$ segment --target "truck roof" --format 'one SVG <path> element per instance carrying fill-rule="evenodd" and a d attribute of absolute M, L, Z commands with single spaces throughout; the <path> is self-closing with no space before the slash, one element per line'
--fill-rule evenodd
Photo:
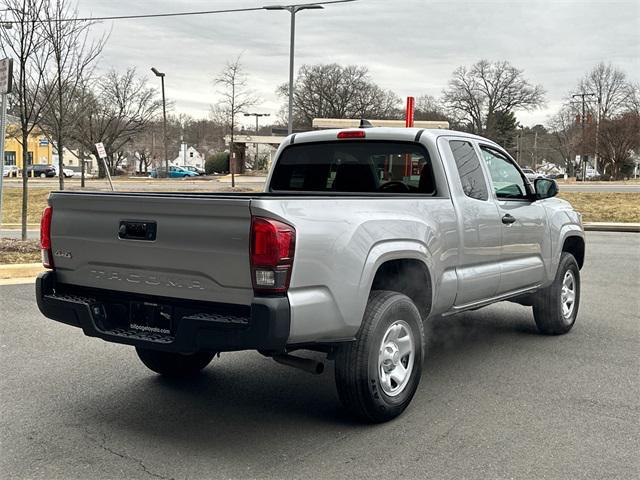
<path fill-rule="evenodd" d="M 375 140 L 416 141 L 419 132 L 421 138 L 430 138 L 433 142 L 440 136 L 444 135 L 451 136 L 459 136 L 495 143 L 481 136 L 459 131 L 442 129 L 402 128 L 374 127 L 370 127 L 362 129 L 358 128 L 318 130 L 295 134 L 289 137 L 289 144 L 293 144 L 313 142 L 321 142 L 337 140 L 339 132 L 361 130 L 365 132 L 365 139 Z"/>

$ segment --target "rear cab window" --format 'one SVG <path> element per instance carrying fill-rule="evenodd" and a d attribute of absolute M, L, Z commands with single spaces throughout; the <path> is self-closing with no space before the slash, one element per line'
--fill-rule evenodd
<path fill-rule="evenodd" d="M 467 197 L 485 201 L 489 198 L 486 180 L 480 161 L 473 146 L 470 142 L 462 140 L 450 140 L 449 145 L 456 163 L 463 191 Z"/>
<path fill-rule="evenodd" d="M 436 196 L 437 190 L 430 158 L 426 149 L 420 144 L 386 141 L 339 141 L 333 142 L 304 143 L 287 147 L 280 155 L 273 172 L 270 187 L 271 192 L 302 192 L 400 194 L 416 194 Z"/>

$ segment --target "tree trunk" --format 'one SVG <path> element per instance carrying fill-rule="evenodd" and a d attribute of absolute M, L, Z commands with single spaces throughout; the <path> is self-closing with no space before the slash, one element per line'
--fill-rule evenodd
<path fill-rule="evenodd" d="M 28 167 L 28 131 L 23 127 L 22 135 L 23 155 L 23 173 L 22 184 L 23 188 L 22 197 L 21 226 L 21 239 L 25 242 L 27 239 L 27 225 L 28 217 L 27 219 L 28 203 L 28 175 L 27 171 Z"/>
<path fill-rule="evenodd" d="M 64 163 L 63 158 L 63 148 L 64 150 L 63 144 L 62 135 L 60 130 L 58 130 L 57 140 L 58 160 L 58 166 L 59 182 L 60 190 L 64 190 L 64 174 L 63 167 Z"/>
<path fill-rule="evenodd" d="M 60 117 L 58 121 L 57 138 L 59 181 L 60 190 L 64 190 L 63 154 L 64 150 L 62 129 L 64 124 L 63 109 L 63 96 L 61 80 L 62 76 L 60 60 L 58 56 L 58 105 Z"/>
<path fill-rule="evenodd" d="M 85 171 L 86 167 L 85 162 L 84 149 L 80 146 L 79 153 L 79 157 L 81 164 L 81 188 L 85 188 Z"/>

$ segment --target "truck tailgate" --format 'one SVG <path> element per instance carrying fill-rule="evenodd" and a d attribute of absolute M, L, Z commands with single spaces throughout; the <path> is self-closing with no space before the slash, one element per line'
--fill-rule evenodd
<path fill-rule="evenodd" d="M 66 193 L 51 193 L 49 202 L 53 209 L 51 233 L 53 258 L 59 282 L 97 288 L 159 296 L 216 302 L 249 305 L 253 296 L 249 261 L 250 209 L 251 197 L 228 197 L 212 195 L 166 194 Z"/>

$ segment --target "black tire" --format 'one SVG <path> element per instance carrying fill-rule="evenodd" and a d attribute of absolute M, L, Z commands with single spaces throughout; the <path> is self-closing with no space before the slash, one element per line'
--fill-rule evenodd
<path fill-rule="evenodd" d="M 207 366 L 214 357 L 215 353 L 200 352 L 192 354 L 185 354 L 166 352 L 138 347 L 136 347 L 136 351 L 143 364 L 151 370 L 162 375 L 175 378 L 183 378 L 195 375 Z"/>
<path fill-rule="evenodd" d="M 336 353 L 335 370 L 335 379 L 340 401 L 348 411 L 357 417 L 368 422 L 377 423 L 388 421 L 400 415 L 410 403 L 418 386 L 421 377 L 424 354 L 424 327 L 418 310 L 410 298 L 396 291 L 372 291 L 369 297 L 362 324 L 355 341 L 341 346 Z M 403 388 L 391 396 L 385 392 L 380 370 L 379 359 L 385 334 L 392 325 L 401 320 L 409 327 L 413 340 L 413 359 L 411 371 Z"/>
<path fill-rule="evenodd" d="M 533 308 L 534 318 L 538 329 L 542 334 L 553 335 L 557 335 L 564 334 L 570 331 L 574 325 L 577 317 L 580 300 L 580 271 L 577 263 L 573 255 L 566 252 L 562 252 L 557 272 L 554 280 L 552 284 L 534 295 Z M 563 303 L 562 299 L 563 291 L 563 285 L 566 275 L 572 275 L 574 283 L 574 297 L 573 306 L 570 311 L 563 311 Z"/>

